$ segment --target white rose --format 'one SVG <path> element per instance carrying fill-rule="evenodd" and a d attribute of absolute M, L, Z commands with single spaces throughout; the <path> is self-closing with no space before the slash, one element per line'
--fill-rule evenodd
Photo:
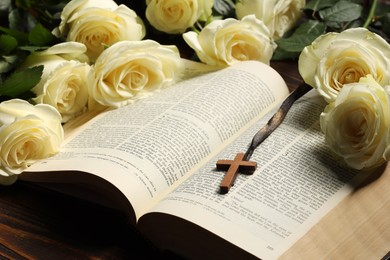
<path fill-rule="evenodd" d="M 71 20 L 73 15 L 74 15 L 83 9 L 88 8 L 94 8 L 98 6 L 101 8 L 106 9 L 112 10 L 116 8 L 118 6 L 114 1 L 110 0 L 70 0 L 64 7 L 61 13 L 61 21 L 58 27 L 53 30 L 54 34 L 58 36 L 65 36 L 67 35 L 69 31 L 71 26 L 70 21 Z"/>
<path fill-rule="evenodd" d="M 343 158 L 347 165 L 355 169 L 359 169 L 375 167 L 380 165 L 390 158 L 388 151 L 390 146 L 390 96 L 383 87 L 379 85 L 371 75 L 366 76 L 357 83 L 346 84 L 341 90 L 335 101 L 329 104 L 321 115 L 321 128 L 325 135 L 325 139 L 327 144 L 334 153 Z"/>
<path fill-rule="evenodd" d="M 77 60 L 68 60 L 76 57 L 82 57 L 86 50 L 86 48 L 83 44 L 74 42 L 66 42 L 52 47 L 42 52 L 36 52 L 29 56 L 23 66 L 28 67 L 43 65 L 44 67 L 43 73 L 40 81 L 32 90 L 36 95 L 35 102 L 40 103 L 49 104 L 58 110 L 61 114 L 63 123 L 86 111 L 89 97 L 88 92 L 88 75 L 91 67 L 86 63 L 81 62 Z"/>
<path fill-rule="evenodd" d="M 61 123 L 61 116 L 53 107 L 44 104 L 34 105 L 22 100 L 14 99 L 0 103 L 0 183 L 5 184 L 10 184 L 16 180 L 18 174 L 24 170 L 30 165 L 39 160 L 42 160 L 59 152 L 64 136 L 63 129 Z"/>
<path fill-rule="evenodd" d="M 262 20 L 269 29 L 274 40 L 281 38 L 288 30 L 289 30 L 293 27 L 300 18 L 302 14 L 302 9 L 305 5 L 305 0 L 241 0 L 236 3 L 236 15 L 239 20 L 246 16 L 252 14 L 256 15 L 258 19 Z"/>
<path fill-rule="evenodd" d="M 162 32 L 173 34 L 177 34 L 185 32 L 186 30 L 194 25 L 197 20 L 206 21 L 211 16 L 214 0 L 146 0 L 147 7 L 146 10 L 146 18 L 153 27 Z"/>
<path fill-rule="evenodd" d="M 389 73 L 390 69 L 390 45 L 382 38 L 378 35 L 364 28 L 352 28 L 339 33 L 330 33 L 320 36 L 310 45 L 304 48 L 299 58 L 298 65 L 300 74 L 306 83 L 317 89 L 320 94 L 330 103 L 334 100 L 343 86 L 348 83 L 358 82 L 360 78 L 370 74 L 380 85 L 384 86 L 390 83 Z"/>
<path fill-rule="evenodd" d="M 258 19 L 253 15 L 249 15 L 240 20 L 230 18 L 222 20 L 215 20 L 210 23 L 198 34 L 192 31 L 183 34 L 184 39 L 190 47 L 194 50 L 201 61 L 207 64 L 215 66 L 228 66 L 240 61 L 251 60 L 258 60 L 268 65 L 276 47 L 276 45 L 270 36 L 269 31 L 262 21 Z"/>
<path fill-rule="evenodd" d="M 101 105 L 108 107 L 120 107 L 128 104 L 138 99 L 149 95 L 153 92 L 162 88 L 175 81 L 182 71 L 184 67 L 178 49 L 174 46 L 164 46 L 152 40 L 145 40 L 143 41 L 125 41 L 119 42 L 106 49 L 99 57 L 96 61 L 90 74 L 90 79 L 89 92 L 92 99 Z M 94 104 L 92 101 L 90 107 Z"/>
<path fill-rule="evenodd" d="M 64 8 L 61 14 L 61 22 L 58 28 L 53 31 L 58 36 L 66 37 L 66 41 L 74 41 L 84 43 L 87 47 L 87 54 L 93 62 L 98 56 L 102 52 L 105 46 L 109 46 L 119 41 L 126 40 L 141 40 L 145 35 L 145 28 L 142 21 L 135 12 L 124 5 L 117 5 L 113 0 L 71 0 Z"/>

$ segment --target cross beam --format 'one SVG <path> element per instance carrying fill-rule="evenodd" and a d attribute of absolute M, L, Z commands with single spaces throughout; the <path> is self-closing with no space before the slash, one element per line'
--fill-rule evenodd
<path fill-rule="evenodd" d="M 234 160 L 218 160 L 216 164 L 218 170 L 227 170 L 227 172 L 225 176 L 220 185 L 220 191 L 223 195 L 229 191 L 230 187 L 234 185 L 234 182 L 239 172 L 240 173 L 250 175 L 254 172 L 257 166 L 257 163 L 252 161 L 243 161 L 244 153 L 239 153 L 235 156 Z"/>

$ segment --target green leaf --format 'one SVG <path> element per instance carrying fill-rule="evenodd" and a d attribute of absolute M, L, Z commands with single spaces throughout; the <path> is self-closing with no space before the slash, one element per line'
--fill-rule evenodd
<path fill-rule="evenodd" d="M 43 65 L 25 69 L 19 72 L 15 72 L 3 82 L 2 86 L 0 86 L 0 95 L 8 96 L 15 98 L 28 91 L 32 88 L 39 83 L 43 70 Z"/>
<path fill-rule="evenodd" d="M 299 26 L 291 36 L 287 38 L 282 38 L 276 41 L 278 47 L 283 49 L 289 52 L 300 52 L 305 47 L 310 44 L 319 36 L 325 32 L 326 26 L 322 23 L 318 21 L 312 20 L 308 20 L 308 21 Z"/>
<path fill-rule="evenodd" d="M 309 1 L 304 8 L 305 9 L 313 10 L 314 11 L 318 11 L 324 8 L 332 7 L 335 3 L 339 1 L 340 0 L 311 0 L 313 1 Z"/>
<path fill-rule="evenodd" d="M 0 31 L 1 31 L 13 37 L 17 40 L 19 46 L 20 45 L 26 45 L 28 42 L 28 34 L 21 32 L 17 30 L 14 30 L 3 27 L 0 26 Z"/>
<path fill-rule="evenodd" d="M 37 46 L 41 46 L 50 45 L 50 43 L 54 41 L 55 39 L 54 35 L 53 35 L 45 28 L 40 24 L 38 23 L 32 30 L 29 34 L 28 38 L 30 43 L 33 45 Z"/>
<path fill-rule="evenodd" d="M 276 61 L 291 60 L 297 59 L 299 56 L 300 52 L 288 52 L 282 49 L 278 48 L 277 48 L 272 57 L 272 61 Z"/>
<path fill-rule="evenodd" d="M 272 59 L 277 60 L 290 59 L 298 57 L 303 48 L 311 44 L 314 40 L 325 32 L 326 26 L 321 22 L 313 20 L 309 20 L 303 23 L 294 31 L 292 35 L 286 38 L 282 38 L 276 41 L 278 47 L 275 52 Z"/>
<path fill-rule="evenodd" d="M 326 23 L 331 22 L 329 23 L 337 22 L 335 23 L 345 22 L 349 22 L 357 19 L 361 16 L 362 12 L 362 6 L 358 4 L 353 3 L 346 1 L 340 1 L 336 3 L 336 4 L 329 8 L 319 11 L 320 18 L 321 17 L 325 22 Z"/>
<path fill-rule="evenodd" d="M 7 55 L 13 51 L 17 46 L 18 44 L 17 40 L 13 37 L 9 35 L 0 35 L 0 54 L 3 55 Z"/>

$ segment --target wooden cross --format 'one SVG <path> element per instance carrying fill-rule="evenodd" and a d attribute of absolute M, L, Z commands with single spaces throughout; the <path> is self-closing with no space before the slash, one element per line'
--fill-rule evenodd
<path fill-rule="evenodd" d="M 232 185 L 233 185 L 238 173 L 241 173 L 249 175 L 253 174 L 257 166 L 257 163 L 252 161 L 247 161 L 243 160 L 244 156 L 244 153 L 238 153 L 234 159 L 235 160 L 218 160 L 216 164 L 218 170 L 227 170 L 227 172 L 225 176 L 220 185 L 220 192 L 223 194 L 227 193 Z"/>

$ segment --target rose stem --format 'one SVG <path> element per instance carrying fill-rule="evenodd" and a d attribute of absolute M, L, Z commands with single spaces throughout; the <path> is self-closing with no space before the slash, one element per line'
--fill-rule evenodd
<path fill-rule="evenodd" d="M 367 28 L 370 24 L 372 21 L 373 17 L 374 17 L 377 6 L 378 0 L 373 0 L 368 16 L 363 26 L 365 28 Z"/>

